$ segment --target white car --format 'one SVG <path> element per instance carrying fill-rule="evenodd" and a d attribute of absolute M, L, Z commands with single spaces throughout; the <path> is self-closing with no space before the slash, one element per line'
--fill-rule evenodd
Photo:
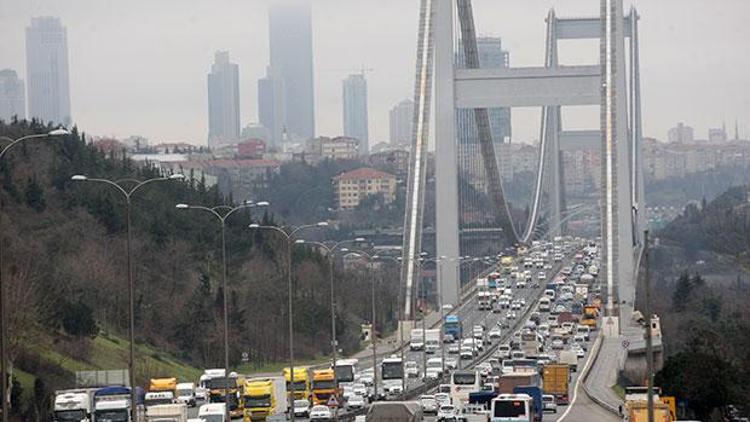
<path fill-rule="evenodd" d="M 345 407 L 348 410 L 356 409 L 360 409 L 364 407 L 366 403 L 363 395 L 355 394 L 347 399 Z"/>
<path fill-rule="evenodd" d="M 495 338 L 499 338 L 502 336 L 501 329 L 498 327 L 493 327 L 489 332 L 489 338 L 493 339 Z"/>
<path fill-rule="evenodd" d="M 460 345 L 457 343 L 453 343 L 449 345 L 447 351 L 451 354 L 456 354 L 460 352 Z"/>
<path fill-rule="evenodd" d="M 564 348 L 564 344 L 563 340 L 559 338 L 556 338 L 552 340 L 551 344 L 551 348 L 559 350 Z"/>
<path fill-rule="evenodd" d="M 541 281 L 546 280 L 547 277 L 545 272 L 541 271 L 539 272 L 538 273 L 537 278 Z"/>
<path fill-rule="evenodd" d="M 517 316 L 515 312 L 511 311 L 510 311 L 506 313 L 506 318 L 509 319 L 516 319 Z"/>
<path fill-rule="evenodd" d="M 352 386 L 352 391 L 353 391 L 355 395 L 360 395 L 364 397 L 368 396 L 368 390 L 366 386 L 362 383 L 354 383 Z"/>
<path fill-rule="evenodd" d="M 295 416 L 304 417 L 308 417 L 310 410 L 310 402 L 305 399 L 300 399 L 298 400 L 294 400 L 293 409 Z"/>
<path fill-rule="evenodd" d="M 200 400 L 205 401 L 207 400 L 207 389 L 203 387 L 196 387 L 195 392 L 195 396 L 196 400 Z"/>
<path fill-rule="evenodd" d="M 514 310 L 520 310 L 522 306 L 521 305 L 519 301 L 516 300 L 511 303 L 511 309 Z"/>
<path fill-rule="evenodd" d="M 445 367 L 449 369 L 456 369 L 457 367 L 457 363 L 456 359 L 452 358 L 446 358 L 445 361 Z"/>
<path fill-rule="evenodd" d="M 453 405 L 449 404 L 441 405 L 437 413 L 437 421 L 457 421 L 457 413 L 456 409 Z"/>
<path fill-rule="evenodd" d="M 470 346 L 462 346 L 460 352 L 460 358 L 463 360 L 468 360 L 473 359 L 475 353 L 472 347 Z"/>
<path fill-rule="evenodd" d="M 477 371 L 479 371 L 480 375 L 481 376 L 485 377 L 491 375 L 492 371 L 492 367 L 490 363 L 484 362 L 485 363 L 481 363 L 476 366 Z"/>
<path fill-rule="evenodd" d="M 437 413 L 438 409 L 438 403 L 434 395 L 423 395 L 419 397 L 419 402 L 422 409 L 422 412 L 426 414 L 429 413 L 433 414 Z"/>
<path fill-rule="evenodd" d="M 516 284 L 516 288 L 518 289 L 522 289 L 526 288 L 527 284 L 525 280 L 518 280 Z"/>
<path fill-rule="evenodd" d="M 542 398 L 543 407 L 543 411 L 550 411 L 556 413 L 557 413 L 557 406 L 556 401 L 554 395 L 543 395 Z"/>
<path fill-rule="evenodd" d="M 332 421 L 333 417 L 332 411 L 328 407 L 319 405 L 313 407 L 310 411 L 309 418 L 312 421 Z"/>

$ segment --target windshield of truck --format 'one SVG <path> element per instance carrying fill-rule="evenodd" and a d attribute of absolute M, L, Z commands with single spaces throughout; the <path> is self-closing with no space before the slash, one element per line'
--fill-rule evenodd
<path fill-rule="evenodd" d="M 61 422 L 79 422 L 84 419 L 85 419 L 86 415 L 85 411 L 82 408 L 77 410 L 69 410 L 55 411 L 55 420 Z"/>
<path fill-rule="evenodd" d="M 307 385 L 306 381 L 302 380 L 302 381 L 295 380 L 294 384 L 295 388 L 294 387 L 295 392 L 305 391 L 307 389 Z M 291 382 L 287 381 L 286 386 L 288 391 L 292 390 L 291 386 Z"/>
<path fill-rule="evenodd" d="M 337 380 L 340 382 L 354 382 L 354 371 L 352 365 L 345 365 L 343 366 L 336 366 L 335 371 Z"/>
<path fill-rule="evenodd" d="M 244 396 L 244 403 L 246 408 L 264 408 L 271 407 L 272 403 L 271 402 L 271 396 L 267 394 L 266 395 L 252 396 Z"/>
<path fill-rule="evenodd" d="M 476 373 L 472 372 L 457 372 L 459 371 L 453 373 L 452 377 L 453 379 L 453 384 L 460 385 L 473 385 L 476 381 Z"/>
<path fill-rule="evenodd" d="M 335 382 L 332 380 L 325 380 L 323 381 L 313 381 L 313 388 L 317 390 L 322 389 L 334 389 L 335 387 Z"/>
<path fill-rule="evenodd" d="M 401 362 L 396 362 L 388 363 L 384 362 L 382 365 L 382 380 L 397 379 L 403 379 L 403 367 Z"/>
<path fill-rule="evenodd" d="M 129 418 L 129 413 L 127 409 L 119 409 L 117 410 L 99 410 L 95 411 L 95 420 L 98 422 L 127 422 Z"/>
<path fill-rule="evenodd" d="M 213 378 L 208 380 L 207 384 L 208 388 L 213 390 L 216 389 L 223 389 L 227 387 L 227 377 L 220 377 L 218 378 Z M 237 383 L 236 378 L 228 378 L 228 388 L 236 388 Z"/>
<path fill-rule="evenodd" d="M 193 394 L 193 390 L 191 389 L 183 389 L 181 390 L 177 390 L 177 392 L 178 396 L 183 397 L 192 396 Z"/>
<path fill-rule="evenodd" d="M 526 402 L 519 400 L 510 400 L 504 401 L 498 400 L 493 403 L 493 417 L 511 417 L 526 416 Z"/>

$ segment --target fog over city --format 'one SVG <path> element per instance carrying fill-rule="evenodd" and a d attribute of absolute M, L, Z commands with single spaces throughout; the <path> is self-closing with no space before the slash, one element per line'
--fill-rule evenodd
<path fill-rule="evenodd" d="M 208 131 L 206 80 L 216 50 L 229 50 L 230 60 L 239 65 L 241 126 L 258 121 L 257 80 L 264 77 L 269 60 L 268 0 L 235 1 L 135 0 L 0 0 L 0 68 L 11 68 L 26 80 L 25 29 L 33 16 L 58 16 L 68 33 L 72 120 L 93 134 L 123 137 L 135 134 L 162 141 L 183 141 L 205 145 Z M 708 127 L 720 127 L 723 121 L 732 132 L 737 118 L 741 136 L 746 138 L 750 129 L 750 87 L 743 79 L 750 64 L 745 41 L 750 38 L 750 27 L 743 22 L 750 13 L 750 2 L 739 0 L 644 0 L 632 2 L 641 14 L 641 68 L 645 135 L 665 140 L 668 129 L 683 120 L 695 128 L 697 138 L 705 138 Z M 359 69 L 373 69 L 365 74 L 368 82 L 370 144 L 388 140 L 388 112 L 398 101 L 412 97 L 419 1 L 413 0 L 312 0 L 313 52 L 316 135 L 341 135 L 342 80 Z M 564 1 L 476 0 L 474 6 L 478 33 L 501 37 L 512 66 L 543 65 L 544 19 L 553 2 L 558 16 L 592 16 L 600 13 L 598 0 L 570 0 Z M 532 142 L 539 137 L 539 109 L 513 109 L 513 141 Z M 565 42 L 561 50 L 561 63 L 595 62 L 598 58 L 597 42 Z M 596 106 L 563 113 L 565 127 L 594 127 L 598 121 Z"/>

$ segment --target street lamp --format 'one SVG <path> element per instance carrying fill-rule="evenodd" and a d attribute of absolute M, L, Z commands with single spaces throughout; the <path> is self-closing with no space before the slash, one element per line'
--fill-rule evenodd
<path fill-rule="evenodd" d="M 135 387 L 135 374 L 134 361 L 135 357 L 134 344 L 135 340 L 134 335 L 134 320 L 135 292 L 131 259 L 132 227 L 131 221 L 132 209 L 132 203 L 131 199 L 132 195 L 146 185 L 156 182 L 175 180 L 184 180 L 183 174 L 175 174 L 165 177 L 154 178 L 138 182 L 131 189 L 127 190 L 117 183 L 108 179 L 90 178 L 81 174 L 71 176 L 71 181 L 97 183 L 107 185 L 114 188 L 118 192 L 124 196 L 126 204 L 127 240 L 127 267 L 129 302 L 129 377 L 131 392 L 131 416 L 134 421 L 137 415 Z"/>
<path fill-rule="evenodd" d="M 293 304 L 292 267 L 292 255 L 291 257 L 292 239 L 296 233 L 304 229 L 318 227 L 327 227 L 329 223 L 322 221 L 314 224 L 299 226 L 288 233 L 279 227 L 261 225 L 253 223 L 248 226 L 251 229 L 256 229 L 271 230 L 283 236 L 287 244 L 287 266 L 286 270 L 287 274 L 288 294 L 289 330 L 289 351 L 290 373 L 290 380 L 291 390 L 290 394 L 291 400 L 293 403 L 295 390 L 294 371 L 294 346 L 293 319 Z M 293 410 L 290 414 L 291 421 L 296 420 Z"/>
<path fill-rule="evenodd" d="M 246 201 L 236 206 L 222 205 L 210 207 L 180 203 L 175 205 L 176 208 L 182 210 L 194 209 L 209 213 L 218 219 L 221 229 L 222 257 L 222 280 L 223 302 L 223 331 L 224 353 L 225 387 L 225 414 L 226 420 L 230 420 L 229 367 L 228 315 L 227 271 L 226 248 L 226 221 L 235 211 L 262 206 L 267 206 L 269 202 L 263 201 L 256 203 L 250 201 Z M 224 211 L 222 214 L 219 210 Z"/>
<path fill-rule="evenodd" d="M 373 396 L 376 400 L 378 396 L 377 369 L 377 355 L 375 331 L 376 319 L 375 294 L 376 291 L 375 284 L 374 270 L 372 268 L 370 272 L 371 282 L 371 333 L 373 368 Z M 367 257 L 368 263 L 372 264 L 373 260 L 373 256 L 361 250 L 351 250 L 355 255 Z M 349 250 L 342 247 L 341 252 L 348 252 Z"/>
<path fill-rule="evenodd" d="M 335 372 L 337 357 L 337 344 L 335 312 L 334 277 L 334 266 L 335 258 L 333 254 L 338 247 L 348 243 L 360 243 L 365 241 L 366 239 L 362 237 L 353 239 L 340 241 L 332 246 L 328 246 L 321 242 L 309 241 L 302 239 L 295 240 L 295 244 L 313 245 L 322 248 L 327 252 L 327 256 L 329 263 L 330 291 L 331 330 L 332 358 L 332 366 Z M 334 376 L 334 383 L 336 391 L 338 391 L 338 380 L 336 376 Z"/>
<path fill-rule="evenodd" d="M 7 319 L 5 299 L 6 291 L 7 290 L 2 282 L 2 269 L 0 264 L 0 361 L 0 370 L 2 374 L 2 380 L 1 384 L 2 392 L 2 422 L 7 422 L 9 416 L 8 412 L 9 404 L 7 369 Z M 46 133 L 40 134 L 29 135 L 16 139 L 5 136 L 0 136 L 0 140 L 11 142 L 0 150 L 0 163 L 7 152 L 16 145 L 26 140 L 68 135 L 71 133 L 63 128 L 58 128 Z M 1 250 L 2 240 L 0 236 L 0 262 L 1 264 L 2 248 Z M 3 204 L 0 200 L 0 210 Z"/>

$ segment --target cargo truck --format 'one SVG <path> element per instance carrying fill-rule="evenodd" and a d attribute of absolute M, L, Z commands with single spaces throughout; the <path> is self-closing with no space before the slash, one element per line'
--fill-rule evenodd
<path fill-rule="evenodd" d="M 94 420 L 105 420 L 130 421 L 131 388 L 128 387 L 118 386 L 111 386 L 98 389 L 94 394 Z"/>
<path fill-rule="evenodd" d="M 533 410 L 532 408 L 533 420 L 535 422 L 541 422 L 543 418 L 543 412 L 542 391 L 540 387 L 535 385 L 528 385 L 524 386 L 519 386 L 514 388 L 513 394 L 526 394 L 532 398 Z"/>
<path fill-rule="evenodd" d="M 312 399 L 313 405 L 326 405 L 330 397 L 334 395 L 338 398 L 341 396 L 341 392 L 336 389 L 335 380 L 335 375 L 332 369 L 313 370 L 312 389 Z"/>
<path fill-rule="evenodd" d="M 628 422 L 648 422 L 648 410 L 647 401 L 643 400 L 636 400 L 632 401 L 626 401 L 625 406 L 625 414 L 626 412 Z M 657 399 L 654 402 L 654 422 L 672 422 L 668 405 L 663 403 Z"/>
<path fill-rule="evenodd" d="M 96 389 L 73 389 L 71 390 L 61 390 L 55 392 L 54 407 L 54 420 L 62 422 L 71 422 L 88 421 L 92 420 L 92 408 L 94 401 L 94 396 Z"/>
<path fill-rule="evenodd" d="M 401 402 L 392 401 L 388 402 L 374 402 L 369 409 L 365 419 L 367 422 L 388 421 L 411 422 L 417 422 L 422 421 L 422 410 L 419 402 Z"/>
<path fill-rule="evenodd" d="M 564 364 L 549 364 L 544 366 L 543 371 L 543 389 L 545 394 L 554 395 L 557 404 L 569 404 L 569 387 L 570 369 L 568 365 Z"/>
<path fill-rule="evenodd" d="M 431 354 L 436 353 L 440 348 L 440 329 L 429 329 L 425 331 L 425 345 L 424 345 L 426 353 Z"/>
<path fill-rule="evenodd" d="M 597 318 L 599 313 L 599 309 L 595 306 L 591 305 L 584 306 L 583 315 L 579 323 L 583 325 L 589 326 L 591 330 L 597 330 Z"/>
<path fill-rule="evenodd" d="M 228 376 L 213 376 L 208 380 L 207 384 L 209 391 L 209 403 L 224 403 L 226 400 L 226 394 L 228 389 L 230 416 L 236 418 L 242 417 L 244 413 L 238 395 L 240 386 L 238 376 L 235 372 L 230 372 Z"/>
<path fill-rule="evenodd" d="M 422 329 L 412 329 L 410 337 L 410 349 L 413 351 L 418 351 L 423 349 L 424 345 L 424 338 L 425 334 L 424 334 Z"/>
<path fill-rule="evenodd" d="M 294 367 L 294 399 L 299 400 L 303 399 L 310 400 L 312 393 L 311 384 L 311 380 L 308 368 L 304 367 Z M 283 371 L 286 384 L 286 390 L 291 393 L 292 389 L 291 382 L 291 375 L 290 368 L 286 367 Z"/>
<path fill-rule="evenodd" d="M 521 386 L 532 386 L 539 385 L 540 381 L 538 372 L 513 372 L 501 375 L 496 386 L 496 392 L 499 394 L 513 394 L 515 388 Z"/>
<path fill-rule="evenodd" d="M 264 378 L 252 378 L 245 381 L 243 388 L 244 420 L 245 422 L 265 420 L 272 416 L 283 415 L 287 412 L 287 399 L 286 382 L 283 377 L 266 377 Z"/>
<path fill-rule="evenodd" d="M 559 355 L 558 363 L 567 365 L 570 369 L 570 371 L 575 372 L 577 371 L 578 358 L 576 352 L 572 350 L 568 349 L 560 352 Z"/>
<path fill-rule="evenodd" d="M 174 404 L 166 404 L 153 406 L 146 408 L 145 422 L 162 422 L 166 421 L 173 422 L 187 422 L 188 416 L 187 407 L 185 403 L 178 403 Z"/>
<path fill-rule="evenodd" d="M 177 379 L 173 377 L 167 377 L 163 378 L 154 378 L 150 379 L 149 387 L 147 392 L 171 392 L 176 398 L 177 383 Z"/>

